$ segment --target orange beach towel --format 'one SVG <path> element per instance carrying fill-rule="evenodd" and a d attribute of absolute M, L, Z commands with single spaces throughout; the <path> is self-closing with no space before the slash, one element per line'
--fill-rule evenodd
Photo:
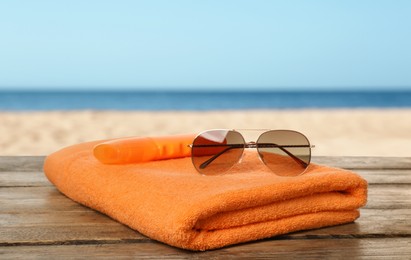
<path fill-rule="evenodd" d="M 261 239 L 291 232 L 328 226 L 351 222 L 359 217 L 359 207 L 365 205 L 367 194 L 367 182 L 355 173 L 345 170 L 312 164 L 304 175 L 297 177 L 283 177 L 275 175 L 260 162 L 254 151 L 246 153 L 242 163 L 236 165 L 231 174 L 212 176 L 204 176 L 197 173 L 193 167 L 189 157 L 136 164 L 112 165 L 101 164 L 93 155 L 93 147 L 103 141 L 78 144 L 65 148 L 48 156 L 45 161 L 44 170 L 47 177 L 60 191 L 73 200 L 99 211 L 153 239 L 178 247 L 191 250 L 205 250 L 218 248 L 228 245 Z"/>

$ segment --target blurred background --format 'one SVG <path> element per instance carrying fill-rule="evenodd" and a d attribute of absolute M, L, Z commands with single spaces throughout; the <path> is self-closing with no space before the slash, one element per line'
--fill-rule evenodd
<path fill-rule="evenodd" d="M 0 6 L 0 155 L 45 155 L 65 146 L 85 141 L 126 136 L 163 135 L 196 132 L 211 128 L 257 128 L 292 129 L 303 132 L 317 146 L 313 155 L 380 156 L 411 156 L 411 15 L 411 1 L 297 1 L 229 1 L 164 1 L 159 0 L 127 1 L 39 1 L 3 1 Z"/>

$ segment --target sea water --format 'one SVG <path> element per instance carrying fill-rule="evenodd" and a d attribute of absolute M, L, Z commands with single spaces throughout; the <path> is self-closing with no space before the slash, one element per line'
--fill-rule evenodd
<path fill-rule="evenodd" d="M 57 110 L 81 110 L 85 109 L 100 110 L 149 110 L 153 111 L 164 110 L 221 110 L 244 109 L 292 109 L 315 108 L 402 108 L 411 107 L 411 91 L 236 91 L 107 91 L 1 91 L 0 96 L 0 110 L 5 111 Z"/>

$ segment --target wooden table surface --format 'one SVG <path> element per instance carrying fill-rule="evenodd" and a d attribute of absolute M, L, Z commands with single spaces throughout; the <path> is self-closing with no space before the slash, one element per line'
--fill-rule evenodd
<path fill-rule="evenodd" d="M 347 157 L 314 157 L 314 162 L 353 170 L 363 176 L 369 183 L 368 205 L 361 210 L 361 217 L 354 223 L 321 229 L 298 232 L 286 235 L 205 252 L 192 252 L 179 249 L 154 241 L 95 211 L 75 203 L 60 193 L 48 182 L 42 171 L 44 157 L 0 157 L 0 259 L 19 258 L 68 258 L 103 257 L 110 258 L 117 257 L 132 258 L 226 258 L 239 257 L 252 258 L 288 258 L 301 257 L 305 259 L 332 258 L 391 258 L 411 259 L 411 158 Z"/>

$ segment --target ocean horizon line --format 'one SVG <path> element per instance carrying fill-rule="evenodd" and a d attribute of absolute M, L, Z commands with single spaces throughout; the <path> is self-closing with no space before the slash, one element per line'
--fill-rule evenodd
<path fill-rule="evenodd" d="M 62 91 L 24 92 L 18 91 L 0 92 L 0 110 L 13 111 L 36 110 L 81 110 L 85 109 L 106 110 L 195 110 L 203 111 L 208 110 L 274 109 L 303 108 L 403 108 L 411 108 L 411 91 L 335 91 L 306 91 L 302 92 L 280 91 L 250 91 L 246 92 L 226 91 L 206 91 L 202 92 L 184 91 L 87 91 Z"/>
<path fill-rule="evenodd" d="M 118 87 L 104 87 L 100 88 L 94 87 L 72 87 L 74 88 L 64 87 L 59 89 L 51 88 L 26 88 L 22 87 L 16 88 L 0 86 L 0 93 L 59 93 L 63 92 L 66 93 L 70 92 L 75 93 L 90 93 L 99 92 L 103 93 L 108 92 L 146 93 L 213 93 L 211 92 L 220 93 L 232 93 L 236 92 L 241 93 L 309 93 L 315 92 L 330 93 L 338 92 L 339 93 L 351 92 L 349 93 L 360 92 L 368 93 L 371 92 L 411 92 L 411 86 L 395 86 L 377 87 L 373 88 L 368 86 L 348 87 L 340 86 L 331 88 L 329 87 L 282 87 L 278 87 L 271 89 L 259 87 L 251 88 L 245 88 L 241 87 L 237 89 L 233 87 L 211 87 L 185 88 L 183 87 L 179 88 L 157 87 L 153 88 L 147 87 L 136 88 Z"/>

